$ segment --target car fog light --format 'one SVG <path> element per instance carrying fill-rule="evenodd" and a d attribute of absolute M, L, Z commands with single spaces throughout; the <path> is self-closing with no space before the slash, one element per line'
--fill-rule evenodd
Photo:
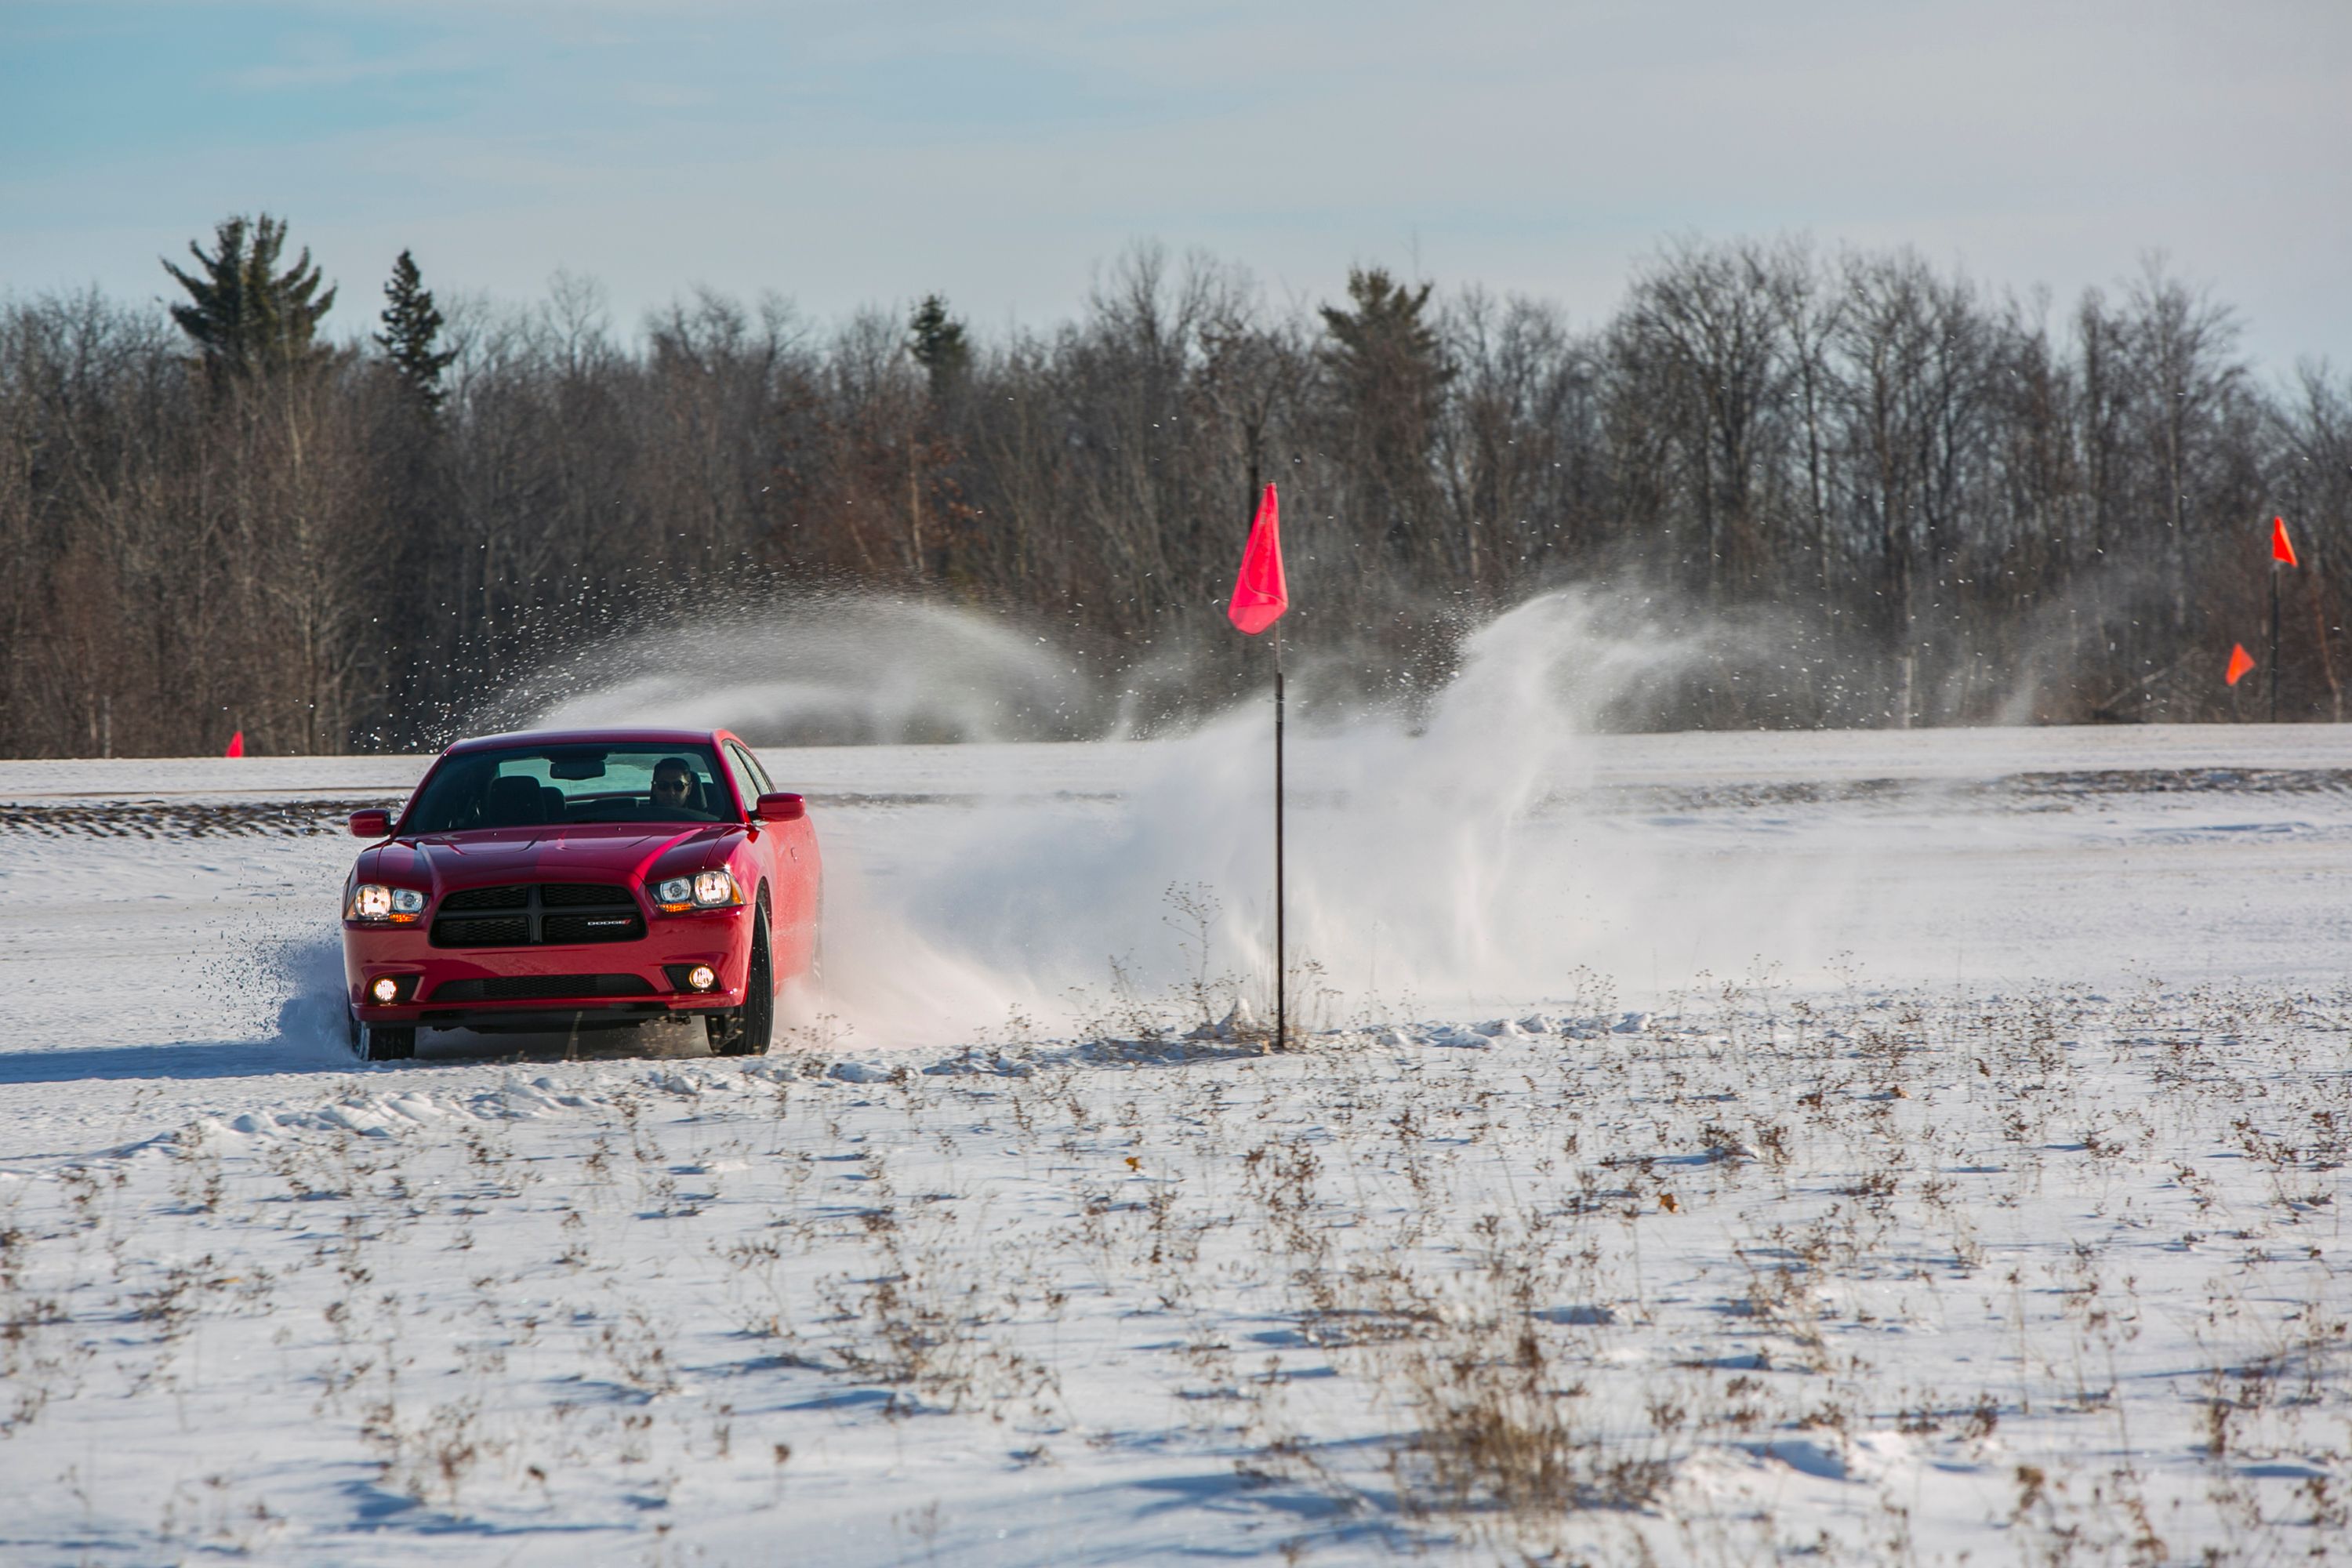
<path fill-rule="evenodd" d="M 707 964 L 698 964 L 689 971 L 687 977 L 688 986 L 695 991 L 708 991 L 715 985 L 717 979 L 714 970 Z"/>
<path fill-rule="evenodd" d="M 398 982 L 391 976 L 383 976 L 373 982 L 370 992 L 379 1005 L 389 1005 L 396 1001 L 399 991 Z"/>

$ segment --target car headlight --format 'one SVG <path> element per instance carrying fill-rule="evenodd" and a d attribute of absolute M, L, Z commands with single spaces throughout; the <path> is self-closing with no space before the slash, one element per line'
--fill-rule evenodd
<path fill-rule="evenodd" d="M 654 889 L 654 900 L 664 912 L 684 912 L 696 909 L 713 909 L 738 905 L 743 902 L 740 888 L 729 871 L 723 868 L 697 873 L 689 877 L 675 877 L 664 879 Z"/>
<path fill-rule="evenodd" d="M 414 889 L 391 887 L 380 884 L 361 884 L 354 889 L 346 915 L 347 919 L 372 923 L 400 924 L 413 923 L 420 917 L 427 900 L 424 893 Z"/>

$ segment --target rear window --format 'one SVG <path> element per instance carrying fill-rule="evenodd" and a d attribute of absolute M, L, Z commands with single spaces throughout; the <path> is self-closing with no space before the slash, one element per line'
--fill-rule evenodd
<path fill-rule="evenodd" d="M 478 828 L 530 826 L 599 822 L 711 822 L 734 819 L 728 793 L 719 780 L 716 759 L 709 745 L 646 746 L 575 745 L 509 748 L 460 754 L 437 766 L 400 829 L 406 834 L 446 833 Z"/>

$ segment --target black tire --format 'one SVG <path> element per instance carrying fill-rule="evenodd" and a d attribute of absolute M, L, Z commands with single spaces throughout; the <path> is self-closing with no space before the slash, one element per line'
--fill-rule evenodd
<path fill-rule="evenodd" d="M 746 998 L 742 1007 L 709 1016 L 707 1022 L 710 1048 L 714 1056 L 748 1057 L 766 1055 L 772 1037 L 775 998 L 766 914 L 763 909 L 757 914 L 746 980 Z"/>
<path fill-rule="evenodd" d="M 354 1026 L 354 1052 L 362 1061 L 383 1061 L 413 1058 L 415 1053 L 415 1026 L 378 1026 L 358 1021 Z"/>

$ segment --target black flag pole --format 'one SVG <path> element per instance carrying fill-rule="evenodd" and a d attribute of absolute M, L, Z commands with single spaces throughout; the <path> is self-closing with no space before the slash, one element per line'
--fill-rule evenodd
<path fill-rule="evenodd" d="M 2274 724 L 2278 721 L 2278 672 L 2281 637 L 2280 623 L 2280 577 L 2279 562 L 2274 558 L 2271 563 L 2270 583 L 2270 655 L 2268 677 L 2268 696 L 2269 721 Z"/>
<path fill-rule="evenodd" d="M 1284 802 L 1285 680 L 1282 661 L 1282 637 L 1278 620 L 1272 628 L 1275 671 L 1275 900 L 1276 1014 L 1275 1049 L 1287 1048 L 1286 1009 L 1285 846 Z"/>

